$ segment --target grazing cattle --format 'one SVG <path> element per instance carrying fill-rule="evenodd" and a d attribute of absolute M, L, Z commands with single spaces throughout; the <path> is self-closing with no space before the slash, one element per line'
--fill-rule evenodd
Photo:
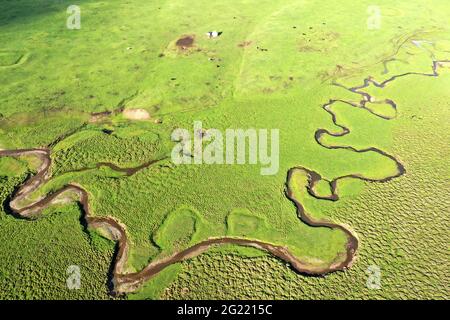
<path fill-rule="evenodd" d="M 210 38 L 215 38 L 219 37 L 222 33 L 223 32 L 211 31 L 209 33 L 208 31 L 206 35 Z"/>

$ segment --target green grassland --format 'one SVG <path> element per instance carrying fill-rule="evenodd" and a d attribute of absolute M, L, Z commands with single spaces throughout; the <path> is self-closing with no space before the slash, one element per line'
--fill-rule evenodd
<path fill-rule="evenodd" d="M 414 74 L 397 79 L 383 89 L 372 85 L 364 89 L 379 101 L 389 98 L 397 103 L 397 112 L 389 104 L 367 103 L 368 111 L 339 101 L 330 106 L 338 122 L 352 131 L 342 137 L 323 135 L 320 146 L 314 139 L 314 132 L 321 127 L 332 133 L 342 132 L 322 106 L 331 100 L 360 101 L 361 95 L 332 84 L 333 80 L 347 87 L 360 86 L 369 75 L 380 81 L 408 72 L 432 73 L 432 60 L 450 60 L 449 6 L 446 0 L 420 1 L 377 1 L 383 13 L 381 30 L 369 30 L 366 24 L 369 1 L 265 0 L 199 1 L 81 1 L 81 30 L 68 30 L 65 25 L 69 1 L 0 1 L 0 41 L 6 45 L 0 52 L 0 150 L 50 146 L 53 178 L 31 196 L 34 200 L 71 183 L 80 183 L 89 193 L 93 215 L 113 217 L 126 226 L 131 252 L 125 269 L 137 272 L 156 259 L 167 256 L 210 237 L 237 236 L 286 246 L 298 257 L 314 266 L 329 266 L 345 252 L 346 236 L 341 230 L 309 227 L 298 219 L 294 205 L 285 195 L 287 171 L 299 165 L 315 171 L 328 180 L 354 173 L 376 181 L 396 174 L 396 162 L 376 152 L 357 153 L 346 149 L 331 150 L 323 147 L 351 146 L 358 150 L 375 147 L 397 157 L 406 168 L 406 175 L 383 184 L 349 179 L 340 180 L 337 189 L 341 199 L 337 202 L 319 200 L 309 195 L 301 178 L 295 194 L 313 218 L 342 223 L 356 232 L 361 242 L 356 263 L 350 269 L 320 278 L 305 277 L 292 271 L 282 262 L 255 249 L 225 246 L 163 270 L 129 299 L 188 298 L 448 298 L 450 286 L 444 271 L 448 262 L 449 163 L 448 136 L 450 69 L 442 67 L 437 78 Z M 0 298 L 108 298 L 108 275 L 115 244 L 80 224 L 81 210 L 73 203 L 48 208 L 38 220 L 28 221 L 15 218 L 6 206 L 12 191 L 37 169 L 35 158 L 0 158 L 1 221 L 0 280 Z M 191 130 L 194 120 L 201 120 L 204 128 L 259 128 L 280 130 L 280 169 L 274 176 L 261 176 L 257 165 L 173 165 L 169 157 L 173 144 L 169 137 L 175 127 Z M 66 267 L 80 264 L 83 276 L 82 289 L 76 291 L 65 289 Z M 366 289 L 367 266 L 374 264 L 381 266 L 383 278 L 382 290 Z M 130 176 L 96 164 L 106 162 L 124 168 L 164 159 Z M 123 108 L 145 108 L 151 119 L 133 122 L 120 115 Z M 186 34 L 195 37 L 193 48 L 179 49 L 175 41 Z M 323 181 L 315 187 L 318 194 L 330 195 L 329 185 Z M 204 33 L 215 30 L 224 32 L 219 38 L 209 39 Z M 411 40 L 431 41 L 434 45 L 415 46 Z"/>
<path fill-rule="evenodd" d="M 68 205 L 45 213 L 45 217 L 37 221 L 31 221 L 20 220 L 3 212 L 0 218 L 2 249 L 0 253 L 0 283 L 2 299 L 110 299 L 108 288 L 108 273 L 110 262 L 113 256 L 114 244 L 94 233 L 86 233 L 83 226 L 80 222 L 80 215 L 79 208 L 75 205 Z M 67 268 L 71 265 L 78 265 L 82 273 L 82 285 L 80 290 L 67 290 L 66 282 L 67 276 Z M 15 187 L 23 181 L 24 175 L 13 177 L 1 177 L 0 194 L 3 203 Z"/>
<path fill-rule="evenodd" d="M 448 249 L 449 235 L 441 232 L 450 226 L 448 214 L 450 208 L 448 156 L 450 151 L 448 143 L 442 139 L 442 133 L 450 130 L 449 124 L 440 120 L 450 116 L 448 109 L 437 107 L 450 101 L 450 93 L 446 88 L 450 83 L 450 74 L 442 76 L 438 84 L 431 78 L 421 83 L 429 89 L 426 95 L 416 92 L 396 99 L 402 107 L 394 133 L 394 151 L 406 165 L 407 174 L 386 184 L 365 183 L 357 197 L 345 194 L 337 204 L 321 209 L 334 220 L 349 223 L 360 236 L 361 246 L 356 264 L 345 272 L 331 274 L 324 278 L 300 277 L 281 261 L 269 256 L 245 258 L 239 255 L 220 252 L 209 253 L 183 263 L 182 271 L 170 287 L 161 294 L 163 299 L 300 299 L 369 299 L 448 299 L 450 284 L 446 275 L 448 267 Z M 367 271 L 371 265 L 379 265 L 382 275 L 381 290 L 370 290 L 366 287 Z M 413 78 L 390 87 L 390 93 L 403 92 L 415 84 Z"/>

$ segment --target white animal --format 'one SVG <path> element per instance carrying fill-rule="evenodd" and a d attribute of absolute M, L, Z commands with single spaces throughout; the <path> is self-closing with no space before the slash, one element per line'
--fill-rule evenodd
<path fill-rule="evenodd" d="M 210 38 L 217 38 L 219 36 L 219 32 L 215 31 L 211 31 L 207 33 L 207 36 Z"/>

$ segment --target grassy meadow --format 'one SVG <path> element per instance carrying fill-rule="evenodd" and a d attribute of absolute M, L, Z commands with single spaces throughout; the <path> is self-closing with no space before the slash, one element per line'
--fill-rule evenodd
<path fill-rule="evenodd" d="M 311 197 L 303 180 L 294 194 L 312 218 L 343 224 L 357 233 L 360 243 L 355 264 L 350 269 L 318 278 L 296 274 L 284 262 L 255 249 L 232 246 L 218 247 L 195 258 L 170 266 L 126 298 L 137 299 L 259 298 L 280 299 L 335 298 L 433 298 L 448 299 L 450 285 L 444 271 L 448 265 L 449 189 L 449 134 L 450 68 L 446 64 L 438 69 L 439 78 L 419 74 L 432 74 L 433 60 L 450 60 L 449 1 L 377 1 L 382 17 L 380 29 L 371 29 L 366 25 L 372 1 L 268 0 L 187 1 L 183 0 L 77 1 L 81 11 L 81 30 L 71 30 L 66 27 L 67 9 L 71 1 L 28 0 L 0 1 L 0 149 L 50 147 L 52 178 L 30 196 L 35 200 L 70 183 L 78 183 L 88 191 L 94 216 L 115 218 L 125 225 L 131 248 L 125 270 L 136 273 L 150 263 L 212 237 L 235 236 L 286 246 L 295 256 L 314 266 L 328 266 L 343 259 L 347 237 L 341 230 L 308 226 L 297 217 L 295 205 L 285 196 L 287 171 L 298 165 L 313 170 L 329 181 L 342 176 L 355 175 L 378 181 L 398 173 L 395 161 L 377 152 L 356 152 L 342 147 L 364 150 L 373 147 L 394 156 L 405 166 L 406 174 L 383 184 L 352 179 L 339 180 L 337 190 L 341 199 L 335 203 Z M 0 299 L 110 299 L 108 277 L 115 245 L 97 232 L 83 227 L 80 207 L 74 203 L 51 206 L 37 220 L 25 221 L 12 215 L 7 205 L 13 191 L 37 170 L 36 159 L 0 157 L 0 288 Z M 170 159 L 172 130 L 182 127 L 192 132 L 193 122 L 201 120 L 204 128 L 280 129 L 279 169 L 276 175 L 261 176 L 259 165 L 174 165 Z M 418 73 L 398 78 L 382 88 L 371 84 L 362 90 L 375 98 L 362 109 L 344 102 L 360 103 L 362 95 L 344 88 L 360 87 L 369 76 L 380 82 L 409 72 Z M 68 290 L 65 284 L 69 265 L 81 265 L 82 283 L 81 290 Z M 381 266 L 382 289 L 368 290 L 366 269 L 371 265 Z M 107 162 L 122 168 L 136 167 L 151 160 L 162 160 L 130 176 L 97 164 Z M 121 112 L 125 109 L 144 109 L 150 117 L 145 120 L 130 120 Z M 188 35 L 194 39 L 192 46 L 180 49 L 176 40 Z M 330 107 L 339 127 L 322 107 L 331 100 L 339 100 Z M 319 145 L 313 136 L 320 127 L 328 131 Z M 317 187 L 318 194 L 327 195 L 331 189 L 323 180 Z M 215 30 L 223 32 L 218 38 L 208 38 L 204 33 Z M 398 110 L 378 101 L 394 100 Z M 340 137 L 341 125 L 351 132 Z"/>

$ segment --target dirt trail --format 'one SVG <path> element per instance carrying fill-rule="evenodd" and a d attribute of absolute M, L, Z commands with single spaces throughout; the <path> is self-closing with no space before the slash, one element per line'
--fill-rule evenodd
<path fill-rule="evenodd" d="M 25 207 L 19 206 L 21 201 L 51 178 L 50 168 L 51 164 L 50 149 L 0 150 L 0 156 L 17 156 L 33 154 L 40 158 L 42 162 L 36 175 L 30 178 L 17 190 L 9 204 L 9 208 L 17 215 L 22 218 L 34 218 L 45 208 L 56 202 L 57 198 L 67 193 L 76 194 L 82 206 L 85 220 L 89 227 L 96 228 L 106 228 L 117 243 L 117 249 L 113 264 L 113 293 L 123 293 L 135 291 L 141 284 L 171 265 L 196 256 L 216 245 L 231 244 L 254 247 L 268 252 L 290 264 L 297 272 L 313 275 L 323 275 L 334 271 L 347 269 L 353 263 L 358 246 L 358 240 L 355 234 L 348 228 L 343 225 L 321 220 L 316 220 L 309 216 L 302 205 L 295 197 L 290 187 L 292 176 L 296 169 L 306 173 L 308 177 L 307 191 L 313 196 L 319 199 L 335 201 L 339 199 L 337 192 L 337 183 L 340 179 L 353 178 L 371 182 L 386 182 L 405 173 L 403 165 L 394 157 L 374 147 L 358 150 L 350 146 L 327 146 L 321 143 L 321 135 L 343 136 L 349 133 L 349 129 L 337 123 L 336 116 L 329 107 L 334 103 L 338 101 L 373 112 L 366 107 L 366 103 L 374 99 L 368 93 L 361 91 L 372 83 L 379 88 L 398 78 L 409 75 L 438 76 L 437 70 L 440 65 L 450 61 L 433 61 L 433 74 L 416 73 L 412 72 L 395 76 L 379 84 L 371 78 L 365 79 L 362 86 L 347 89 L 364 97 L 359 104 L 338 100 L 331 100 L 322 107 L 332 116 L 333 123 L 342 129 L 342 133 L 334 134 L 324 129 L 316 130 L 315 137 L 317 143 L 328 149 L 347 149 L 358 153 L 369 152 L 376 152 L 395 161 L 399 171 L 394 175 L 377 180 L 370 179 L 358 174 L 353 174 L 339 177 L 329 182 L 332 194 L 328 196 L 321 197 L 314 192 L 314 185 L 323 178 L 317 173 L 304 167 L 295 167 L 288 171 L 286 186 L 286 195 L 296 206 L 298 217 L 305 223 L 313 227 L 323 227 L 342 230 L 347 235 L 346 257 L 344 261 L 331 264 L 327 267 L 321 267 L 313 266 L 295 257 L 286 247 L 274 245 L 263 241 L 231 237 L 211 238 L 196 244 L 184 250 L 162 259 L 153 262 L 139 272 L 127 274 L 124 272 L 129 250 L 129 244 L 125 227 L 121 223 L 110 217 L 93 217 L 89 205 L 89 194 L 82 186 L 75 184 L 69 184 L 56 192 L 36 201 Z M 114 170 L 122 172 L 128 175 L 132 175 L 158 161 L 149 162 L 134 168 L 120 168 L 110 163 L 99 163 L 96 167 L 107 166 Z M 386 99 L 385 102 L 396 108 L 395 102 Z"/>

